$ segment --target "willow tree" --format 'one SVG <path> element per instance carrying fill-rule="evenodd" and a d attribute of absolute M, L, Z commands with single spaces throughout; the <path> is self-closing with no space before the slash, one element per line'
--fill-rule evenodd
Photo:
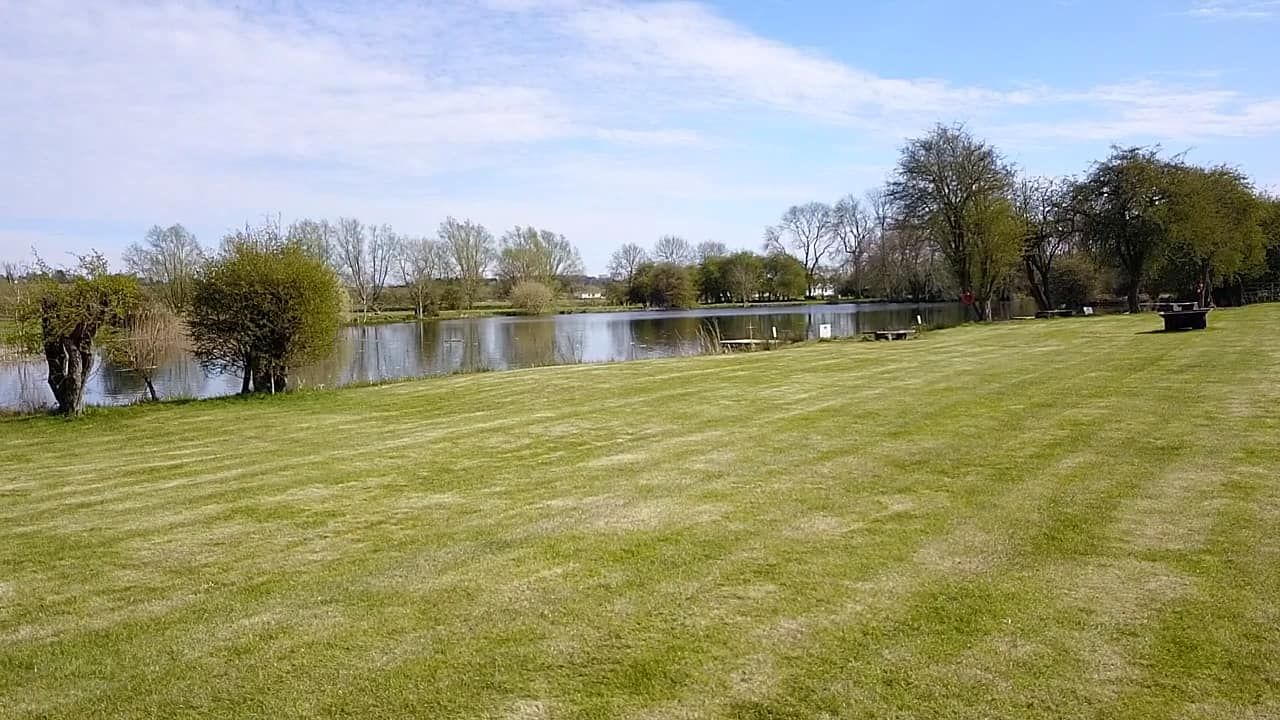
<path fill-rule="evenodd" d="M 958 126 L 938 126 L 926 136 L 909 141 L 902 150 L 895 174 L 887 190 L 899 223 L 918 231 L 936 248 L 945 261 L 962 296 L 971 303 L 979 320 L 991 319 L 991 299 L 1017 265 L 1021 252 L 1012 204 L 1013 172 L 998 151 Z"/>
<path fill-rule="evenodd" d="M 1140 296 L 1146 282 L 1165 258 L 1170 239 L 1168 224 L 1168 205 L 1171 200 L 1171 163 L 1159 157 L 1159 148 L 1115 148 L 1106 160 L 1096 163 L 1086 178 L 1074 188 L 1072 205 L 1082 240 L 1099 262 L 1114 268 L 1120 273 L 1130 312 L 1138 312 Z"/>
<path fill-rule="evenodd" d="M 582 274 L 583 264 L 578 249 L 562 235 L 548 230 L 517 226 L 503 235 L 497 260 L 499 277 L 510 289 L 524 281 L 535 282 L 553 290 L 559 289 L 567 276 Z"/>
<path fill-rule="evenodd" d="M 210 262 L 196 284 L 188 324 L 195 356 L 206 370 L 237 375 L 242 378 L 241 393 L 285 391 L 289 373 L 294 369 L 323 356 L 332 350 L 340 322 L 342 289 L 334 272 L 300 245 L 290 244 L 274 248 L 245 244 L 230 244 L 225 255 Z"/>
<path fill-rule="evenodd" d="M 41 267 L 41 276 L 33 292 L 24 297 L 18 312 L 20 328 L 19 337 L 30 349 L 43 351 L 48 367 L 48 383 L 54 395 L 59 413 L 70 416 L 83 414 L 85 385 L 93 370 L 96 343 L 111 330 L 120 327 L 140 303 L 143 296 L 137 279 L 131 276 L 110 273 L 105 259 L 101 254 L 93 253 L 81 258 L 75 270 L 53 272 L 46 266 Z"/>
<path fill-rule="evenodd" d="M 1171 288 L 1184 293 L 1194 293 L 1201 306 L 1206 306 L 1215 288 L 1261 273 L 1265 269 L 1267 246 L 1263 226 L 1265 209 L 1248 178 L 1235 168 L 1224 166 L 1207 168 L 1178 165 L 1170 168 L 1170 198 L 1165 215 L 1170 241 L 1166 253 L 1164 278 Z"/>

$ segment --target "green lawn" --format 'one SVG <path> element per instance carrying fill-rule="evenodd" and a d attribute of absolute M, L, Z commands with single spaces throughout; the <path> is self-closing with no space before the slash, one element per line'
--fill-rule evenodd
<path fill-rule="evenodd" d="M 0 717 L 105 717 L 866 718 L 1280 718 L 1280 305 L 1214 312 L 1208 332 L 1152 334 L 1154 315 L 1001 324 L 942 331 L 913 342 L 815 344 L 774 352 L 484 374 L 290 397 L 177 404 L 96 412 L 79 423 L 46 418 L 0 420 Z"/>

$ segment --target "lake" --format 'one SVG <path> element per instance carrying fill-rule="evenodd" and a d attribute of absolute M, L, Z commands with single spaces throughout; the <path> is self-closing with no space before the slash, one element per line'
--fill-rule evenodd
<path fill-rule="evenodd" d="M 464 371 L 496 370 L 566 363 L 618 361 L 702 353 L 707 337 L 730 339 L 771 337 L 776 327 L 777 338 L 795 340 L 817 338 L 821 324 L 831 324 L 834 337 L 853 337 L 869 331 L 912 327 L 918 314 L 928 328 L 951 327 L 972 318 L 971 312 L 958 303 L 922 304 L 849 304 L 839 304 L 571 314 L 533 317 L 491 317 L 344 327 L 331 357 L 290 375 L 292 388 L 325 387 Z M 239 392 L 240 379 L 226 375 L 207 375 L 184 348 L 175 344 L 156 374 L 156 387 L 162 398 L 219 396 Z M 54 400 L 45 380 L 47 369 L 42 359 L 0 362 L 0 408 L 29 410 L 51 405 Z M 86 388 L 86 402 L 97 405 L 130 403 L 145 397 L 146 389 L 140 378 L 100 360 Z M 997 309 L 1002 316 L 1030 312 L 1031 308 L 1006 305 Z"/>

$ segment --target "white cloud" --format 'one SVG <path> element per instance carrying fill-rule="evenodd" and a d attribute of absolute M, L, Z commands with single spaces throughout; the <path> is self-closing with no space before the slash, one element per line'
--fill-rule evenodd
<path fill-rule="evenodd" d="M 723 101 L 757 105 L 837 121 L 891 115 L 927 115 L 1025 103 L 1030 99 L 1026 93 L 953 86 L 938 80 L 885 78 L 823 57 L 759 37 L 716 16 L 701 6 L 683 3 L 635 5 L 603 4 L 580 8 L 563 19 L 566 28 L 590 48 L 587 67 L 612 78 L 646 79 L 653 85 L 668 85 L 663 96 L 682 95 L 677 100 L 714 98 Z"/>
<path fill-rule="evenodd" d="M 44 218 L 143 229 L 152 223 L 180 220 L 217 232 L 267 212 L 325 216 L 355 214 L 395 223 L 407 232 L 431 232 L 443 214 L 470 215 L 497 226 L 531 221 L 596 234 L 606 225 L 616 234 L 607 241 L 642 240 L 653 226 L 714 228 L 713 208 L 748 203 L 724 228 L 757 227 L 791 202 L 852 191 L 878 180 L 899 139 L 938 121 L 968 121 L 998 144 L 1254 137 L 1280 135 L 1280 98 L 1253 97 L 1227 89 L 1141 80 L 1092 88 L 978 86 L 931 78 L 893 77 L 763 37 L 693 2 L 634 3 L 606 0 L 380 0 L 354 5 L 282 0 L 152 0 L 0 0 L 0 83 L 7 103 L 0 113 L 0 150 L 8 171 L 0 176 L 0 227 L 32 227 Z M 1270 11 L 1280 0 L 1248 3 L 1201 3 L 1199 15 Z M 861 139 L 861 154 L 832 148 L 844 135 Z M 72 237 L 47 235 L 49 244 L 62 246 Z"/>
<path fill-rule="evenodd" d="M 1215 19 L 1265 19 L 1280 16 L 1280 0 L 1198 0 L 1192 8 L 1185 13 L 1197 17 Z"/>

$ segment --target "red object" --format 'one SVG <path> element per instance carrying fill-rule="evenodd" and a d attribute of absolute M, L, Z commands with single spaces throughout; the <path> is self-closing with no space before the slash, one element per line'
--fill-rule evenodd
<path fill-rule="evenodd" d="M 974 295 L 970 292 L 964 292 L 961 297 L 962 302 L 966 305 L 972 305 L 974 302 Z"/>

